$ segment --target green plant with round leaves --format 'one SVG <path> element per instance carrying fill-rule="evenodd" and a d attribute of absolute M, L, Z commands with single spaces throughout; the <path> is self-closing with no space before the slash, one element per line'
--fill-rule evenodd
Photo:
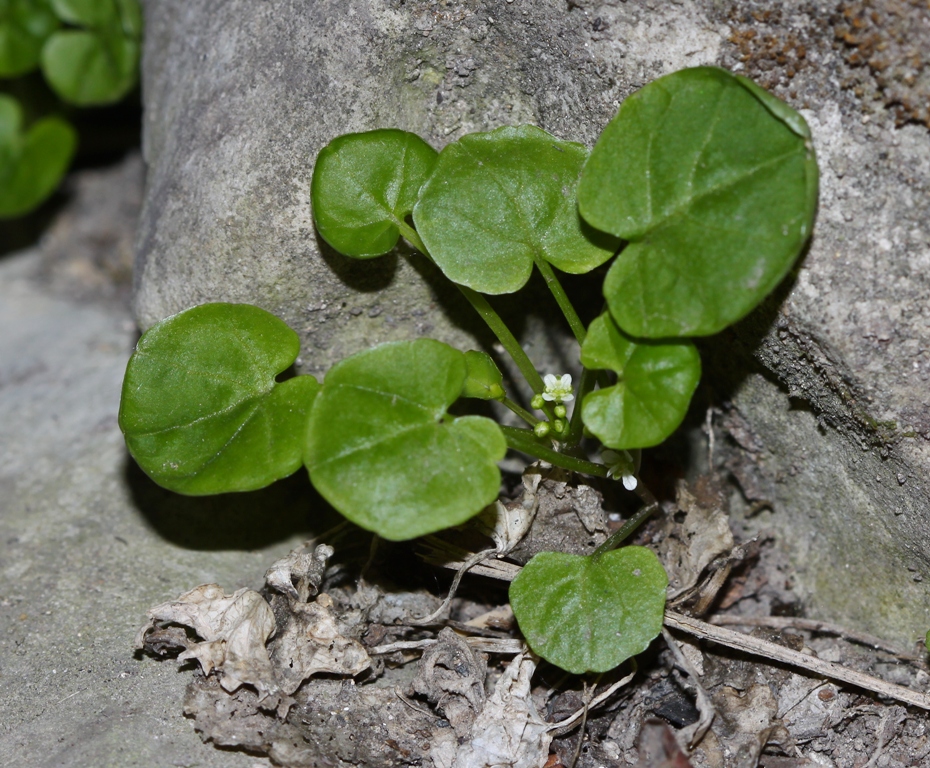
<path fill-rule="evenodd" d="M 198 306 L 165 319 L 148 330 L 140 340 L 127 366 L 118 421 L 134 458 L 153 480 L 167 488 L 193 496 L 258 489 L 293 473 L 301 466 L 304 434 L 310 408 L 320 386 L 312 376 L 298 376 L 279 383 L 275 378 L 293 364 L 299 351 L 299 338 L 284 322 L 268 312 L 250 305 L 218 303 Z"/>
<path fill-rule="evenodd" d="M 587 226 L 578 215 L 575 191 L 589 151 L 581 144 L 559 140 L 539 128 L 523 125 L 467 135 L 444 148 L 429 179 L 422 188 L 412 216 L 418 233 L 433 259 L 451 281 L 487 294 L 514 293 L 526 284 L 535 263 L 548 263 L 568 273 L 585 273 L 607 261 L 615 251 L 619 241 Z"/>
<path fill-rule="evenodd" d="M 628 546 L 618 550 L 584 556 L 558 552 L 542 552 L 533 557 L 515 578 L 510 589 L 510 602 L 527 642 L 536 653 L 556 665 L 572 673 L 606 672 L 645 650 L 662 628 L 668 578 L 664 569 L 653 551 L 641 546 Z"/>
<path fill-rule="evenodd" d="M 308 426 L 304 457 L 314 486 L 331 504 L 353 522 L 390 540 L 410 539 L 464 522 L 495 500 L 500 488 L 500 472 L 497 465 L 506 452 L 506 442 L 496 422 L 480 416 L 451 417 L 446 410 L 461 396 L 466 378 L 465 354 L 436 340 L 422 340 L 385 344 L 353 356 L 335 365 L 326 375 L 319 400 Z"/>
<path fill-rule="evenodd" d="M 611 370 L 617 374 L 618 382 L 587 394 L 582 405 L 582 417 L 589 430 L 608 448 L 623 449 L 652 447 L 662 442 L 678 428 L 684 418 L 701 373 L 700 357 L 694 345 L 688 341 L 666 342 L 633 339 L 621 331 L 609 314 L 605 313 L 592 322 L 581 350 L 581 361 L 587 368 Z"/>
<path fill-rule="evenodd" d="M 808 128 L 799 114 L 746 79 L 714 67 L 697 67 L 660 78 L 629 97 L 598 140 L 582 178 L 578 195 L 581 213 L 590 224 L 629 241 L 605 278 L 604 293 L 612 315 L 623 329 L 634 336 L 655 338 L 712 335 L 745 316 L 785 277 L 811 233 L 817 197 L 818 170 Z"/>
<path fill-rule="evenodd" d="M 400 236 L 400 230 L 406 228 L 405 218 L 411 214 L 419 191 L 436 162 L 437 152 L 419 137 L 412 133 L 391 129 L 384 129 L 364 133 L 348 134 L 336 138 L 318 154 L 311 183 L 313 216 L 319 233 L 336 251 L 357 258 L 369 258 L 385 254 L 394 248 Z"/>
<path fill-rule="evenodd" d="M 0 219 L 19 216 L 29 211 L 50 195 L 59 184 L 72 159 L 77 141 L 75 132 L 67 122 L 55 117 L 50 117 L 37 121 L 24 132 L 22 122 L 22 111 L 17 101 L 11 97 L 0 94 Z"/>
<path fill-rule="evenodd" d="M 0 78 L 8 78 L 23 75 L 35 69 L 39 64 L 42 48 L 48 38 L 60 25 L 60 20 L 52 11 L 49 0 L 0 0 Z"/>
<path fill-rule="evenodd" d="M 49 37 L 41 52 L 41 62 L 43 74 L 55 92 L 65 101 L 80 106 L 109 104 L 119 100 L 129 92 L 137 82 L 142 24 L 141 10 L 137 0 L 50 0 L 57 16 L 71 26 L 57 31 Z"/>
<path fill-rule="evenodd" d="M 47 82 L 63 101 L 80 106 L 108 104 L 118 100 L 128 93 L 137 82 L 142 19 L 138 0 L 0 0 L 0 78 L 11 78 L 27 74 L 40 66 Z M 76 150 L 76 132 L 60 117 L 48 117 L 35 121 L 28 133 L 21 134 L 22 110 L 9 96 L 0 95 L 0 219 L 24 215 L 42 203 L 58 186 Z M 29 104 L 29 90 L 23 99 Z"/>
<path fill-rule="evenodd" d="M 511 585 L 510 602 L 531 649 L 572 673 L 605 672 L 645 649 L 662 627 L 667 577 L 655 554 L 643 547 L 615 548 L 659 506 L 639 477 L 640 450 L 663 442 L 683 420 L 702 371 L 697 350 L 687 337 L 713 333 L 750 312 L 789 270 L 811 230 L 816 200 L 816 166 L 806 125 L 798 113 L 744 79 L 706 66 L 664 77 L 628 98 L 591 152 L 528 125 L 463 136 L 438 153 L 417 136 L 393 129 L 337 137 L 319 153 L 312 178 L 313 214 L 321 237 L 344 256 L 366 259 L 390 252 L 402 236 L 454 282 L 488 326 L 530 390 L 527 400 L 484 351 L 461 352 L 431 339 L 377 345 L 333 365 L 319 389 L 310 376 L 274 383 L 275 374 L 295 359 L 296 340 L 279 331 L 258 334 L 278 352 L 257 365 L 244 355 L 239 334 L 251 324 L 237 315 L 225 336 L 186 320 L 141 341 L 127 375 L 121 419 L 136 460 L 160 482 L 200 488 L 199 473 L 211 474 L 216 451 L 236 448 L 245 412 L 257 411 L 287 386 L 300 395 L 286 443 L 289 457 L 261 480 L 293 470 L 302 460 L 317 491 L 349 520 L 390 540 L 408 539 L 463 524 L 496 499 L 500 483 L 498 464 L 507 448 L 589 476 L 619 480 L 645 504 L 590 557 L 544 551 L 529 561 Z M 486 296 L 519 291 L 536 267 L 578 341 L 580 372 L 542 375 Z M 555 272 L 587 273 L 616 255 L 603 286 L 608 309 L 585 328 Z M 468 407 L 487 408 L 492 400 L 511 410 L 526 426 L 499 425 Z M 212 441 L 199 439 L 206 426 L 224 429 Z M 293 434 L 299 434 L 302 456 L 295 460 Z"/>

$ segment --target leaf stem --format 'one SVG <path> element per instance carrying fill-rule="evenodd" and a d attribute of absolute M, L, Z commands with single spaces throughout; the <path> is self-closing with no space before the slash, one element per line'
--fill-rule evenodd
<path fill-rule="evenodd" d="M 460 291 L 482 318 L 514 361 L 534 393 L 539 394 L 546 389 L 541 377 L 530 359 L 504 322 L 483 295 L 466 286 L 455 283 Z M 429 259 L 433 260 L 417 232 L 405 222 L 397 221 L 397 225 L 401 234 L 418 250 Z"/>
<path fill-rule="evenodd" d="M 545 390 L 545 385 L 539 373 L 525 351 L 497 313 L 483 295 L 466 286 L 457 284 L 460 291 L 482 318 L 497 338 L 517 366 L 534 393 L 539 394 Z"/>
<path fill-rule="evenodd" d="M 536 265 L 559 306 L 579 344 L 583 344 L 586 334 L 586 329 L 568 297 L 550 264 L 543 259 L 537 256 L 535 260 Z"/>
<path fill-rule="evenodd" d="M 432 258 L 426 248 L 416 230 L 405 222 L 400 220 L 395 221 L 396 226 L 397 225 L 401 235 L 419 251 L 432 261 Z"/>
<path fill-rule="evenodd" d="M 499 401 L 505 406 L 532 426 L 534 426 L 541 421 L 528 411 L 513 401 L 506 397 L 505 397 Z"/>
<path fill-rule="evenodd" d="M 573 448 L 580 443 L 583 433 L 582 410 L 582 402 L 585 396 L 593 390 L 597 380 L 597 372 L 586 368 L 582 368 L 578 391 L 575 400 L 575 405 L 573 409 L 569 427 L 569 431 L 565 441 L 567 448 Z"/>
<path fill-rule="evenodd" d="M 562 468 L 599 477 L 607 478 L 607 466 L 563 454 L 541 443 L 531 430 L 505 426 L 500 426 L 510 448 L 535 457 Z"/>
<path fill-rule="evenodd" d="M 640 479 L 636 484 L 636 494 L 643 502 L 642 508 L 619 528 L 610 535 L 605 542 L 591 553 L 593 558 L 617 548 L 623 541 L 628 536 L 645 522 L 646 518 L 659 508 L 659 501 Z"/>

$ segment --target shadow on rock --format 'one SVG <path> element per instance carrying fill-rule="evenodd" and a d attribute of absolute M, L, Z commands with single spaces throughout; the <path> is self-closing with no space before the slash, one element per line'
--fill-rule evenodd
<path fill-rule="evenodd" d="M 265 547 L 299 534 L 309 537 L 332 527 L 343 519 L 314 491 L 305 472 L 299 471 L 290 477 L 258 491 L 199 497 L 185 496 L 162 488 L 149 479 L 127 454 L 124 470 L 124 476 L 136 506 L 151 527 L 167 540 L 183 548 L 197 550 L 252 550 Z"/>

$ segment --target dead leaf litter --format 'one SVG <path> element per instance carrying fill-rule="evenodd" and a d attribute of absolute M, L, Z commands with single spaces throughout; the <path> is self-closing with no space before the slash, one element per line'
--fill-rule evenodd
<path fill-rule="evenodd" d="M 365 564 L 338 558 L 339 547 L 313 541 L 270 566 L 261 592 L 242 588 L 228 595 L 216 584 L 202 585 L 151 609 L 136 646 L 154 655 L 198 663 L 183 708 L 204 740 L 221 747 L 245 749 L 288 767 L 413 765 L 432 768 L 636 766 L 640 768 L 906 768 L 930 765 L 926 656 L 799 616 L 803 608 L 792 593 L 784 558 L 766 535 L 743 542 L 728 522 L 726 495 L 713 477 L 678 486 L 677 497 L 637 533 L 637 541 L 657 550 L 671 578 L 665 634 L 635 661 L 600 677 L 578 678 L 540 661 L 523 644 L 502 588 L 534 553 L 550 548 L 589 553 L 620 525 L 606 510 L 601 492 L 561 471 L 534 464 L 512 496 L 489 507 L 474 524 L 419 543 L 420 559 L 460 573 L 461 591 L 446 601 L 424 590 L 396 588 L 388 578 L 398 559 L 409 558 L 411 549 L 382 544 Z M 717 626 L 745 622 L 748 634 Z M 860 675 L 840 679 L 836 668 Z"/>

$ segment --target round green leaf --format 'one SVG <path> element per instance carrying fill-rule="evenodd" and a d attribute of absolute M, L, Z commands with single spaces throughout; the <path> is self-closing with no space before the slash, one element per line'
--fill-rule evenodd
<path fill-rule="evenodd" d="M 139 41 L 110 31 L 80 30 L 62 30 L 52 35 L 42 49 L 42 68 L 47 81 L 62 99 L 78 106 L 100 105 L 115 102 L 124 96 L 136 83 L 140 48 Z"/>
<path fill-rule="evenodd" d="M 52 12 L 46 0 L 0 0 L 0 77 L 15 77 L 26 73 L 38 66 L 42 46 L 47 38 L 59 25 L 59 20 Z"/>
<path fill-rule="evenodd" d="M 200 495 L 259 489 L 294 472 L 301 464 L 302 444 L 310 409 L 320 386 L 312 376 L 298 376 L 276 384 L 275 377 L 294 363 L 300 347 L 297 335 L 277 317 L 257 307 L 241 304 L 214 303 L 195 307 L 161 321 L 142 336 L 128 364 L 123 386 L 119 422 L 131 454 L 152 480 L 169 489 L 191 495 Z"/>
<path fill-rule="evenodd" d="M 642 652 L 661 631 L 666 597 L 667 575 L 653 552 L 645 547 L 630 546 L 599 555 L 583 556 L 543 551 L 532 558 L 513 581 L 509 593 L 511 605 L 525 639 L 534 652 L 551 663 L 574 674 L 609 671 L 631 657 Z"/>
<path fill-rule="evenodd" d="M 496 463 L 506 453 L 506 442 L 499 428 L 492 420 L 475 416 L 452 418 L 446 410 L 461 394 L 467 370 L 463 353 L 435 340 L 422 340 L 384 344 L 343 360 L 328 371 L 309 423 L 304 458 L 315 487 L 333 506 L 353 522 L 390 540 L 409 539 L 462 523 L 493 502 L 500 489 L 500 473 Z"/>
<path fill-rule="evenodd" d="M 611 312 L 623 329 L 635 336 L 654 338 L 713 334 L 746 315 L 784 278 L 811 233 L 816 204 L 818 171 L 809 131 L 799 114 L 746 79 L 710 66 L 684 70 L 658 79 L 624 101 L 616 118 L 605 128 L 585 168 L 579 190 L 579 209 L 589 224 L 630 241 L 610 269 L 603 288 Z"/>
<path fill-rule="evenodd" d="M 437 265 L 452 281 L 491 295 L 515 292 L 528 281 L 535 259 L 545 260 L 566 273 L 585 273 L 608 260 L 615 251 L 618 241 L 585 225 L 577 213 L 576 188 L 588 151 L 580 144 L 562 141 L 534 126 L 520 126 L 467 135 L 442 149 L 435 170 L 421 191 L 413 216 L 419 234 Z"/>
<path fill-rule="evenodd" d="M 592 322 L 581 350 L 581 361 L 586 368 L 614 370 L 619 376 L 615 385 L 588 393 L 582 404 L 582 418 L 585 425 L 608 447 L 616 449 L 632 449 L 649 447 L 661 443 L 678 427 L 685 415 L 701 374 L 700 356 L 691 342 L 673 342 L 635 341 L 624 333 L 606 312 Z"/>
<path fill-rule="evenodd" d="M 462 393 L 462 397 L 482 399 L 486 400 L 503 398 L 505 393 L 502 385 L 503 377 L 499 369 L 490 356 L 483 352 L 471 350 L 465 353 L 466 377 Z"/>
<path fill-rule="evenodd" d="M 385 254 L 394 248 L 399 238 L 399 229 L 413 209 L 420 188 L 430 174 L 437 157 L 436 151 L 415 134 L 395 129 L 383 129 L 368 132 L 342 135 L 331 142 L 318 154 L 311 183 L 312 210 L 317 229 L 326 242 L 342 254 L 358 258 L 369 258 Z"/>
<path fill-rule="evenodd" d="M 22 113 L 16 99 L 0 94 L 0 219 L 23 215 L 40 204 L 56 189 L 70 164 L 77 144 L 77 135 L 69 124 L 58 118 L 45 118 L 32 125 L 28 132 L 22 133 Z"/>

